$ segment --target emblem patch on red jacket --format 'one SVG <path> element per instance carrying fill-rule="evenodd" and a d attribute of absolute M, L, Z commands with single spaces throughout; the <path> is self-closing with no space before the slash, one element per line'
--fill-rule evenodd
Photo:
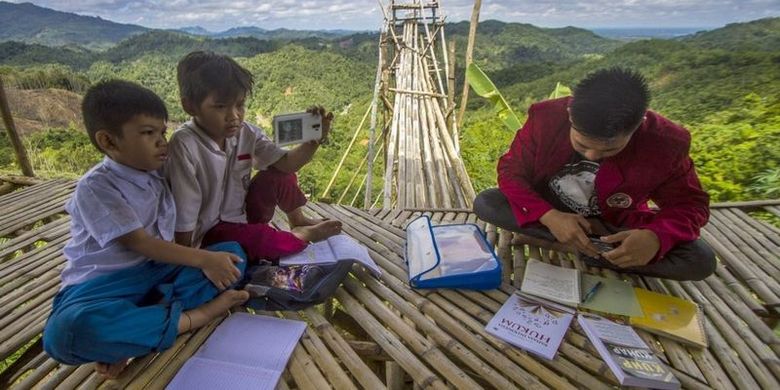
<path fill-rule="evenodd" d="M 606 201 L 607 206 L 614 208 L 626 208 L 630 207 L 633 201 L 631 197 L 624 193 L 615 193 L 609 197 Z"/>

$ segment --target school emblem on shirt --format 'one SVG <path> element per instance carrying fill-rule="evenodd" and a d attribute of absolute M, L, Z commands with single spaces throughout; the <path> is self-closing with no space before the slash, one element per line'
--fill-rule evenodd
<path fill-rule="evenodd" d="M 627 208 L 631 206 L 632 202 L 632 198 L 628 195 L 624 193 L 615 193 L 606 200 L 606 204 L 610 207 L 615 208 Z"/>
<path fill-rule="evenodd" d="M 242 176 L 241 180 L 243 188 L 247 191 L 250 185 L 250 175 L 248 172 L 246 175 Z"/>

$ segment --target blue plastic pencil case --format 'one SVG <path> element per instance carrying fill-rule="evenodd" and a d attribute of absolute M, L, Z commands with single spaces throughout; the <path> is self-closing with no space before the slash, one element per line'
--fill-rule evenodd
<path fill-rule="evenodd" d="M 456 224 L 432 226 L 429 217 L 421 216 L 408 224 L 406 230 L 406 240 L 405 260 L 407 265 L 410 286 L 417 288 L 454 288 L 484 290 L 497 288 L 501 282 L 501 265 L 482 232 L 476 224 Z"/>

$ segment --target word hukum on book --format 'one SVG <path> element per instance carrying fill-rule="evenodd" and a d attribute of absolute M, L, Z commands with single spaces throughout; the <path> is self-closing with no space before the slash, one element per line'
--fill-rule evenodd
<path fill-rule="evenodd" d="M 302 251 L 296 254 L 280 258 L 279 264 L 283 266 L 313 264 L 329 264 L 344 260 L 353 260 L 359 262 L 377 277 L 381 275 L 381 270 L 378 266 L 371 258 L 366 247 L 351 237 L 343 234 L 339 234 L 328 238 L 328 239 L 310 244 Z"/>
<path fill-rule="evenodd" d="M 542 262 L 531 258 L 527 263 L 521 289 L 524 293 L 547 299 L 572 307 L 577 307 L 599 312 L 624 316 L 641 316 L 642 312 L 632 285 L 626 281 L 615 279 L 610 279 L 583 273 L 576 269 L 565 268 Z"/>
<path fill-rule="evenodd" d="M 615 375 L 621 385 L 661 389 L 675 390 L 680 388 L 680 383 L 675 377 L 669 368 L 658 359 L 645 343 L 630 326 L 619 324 L 599 316 L 581 313 L 578 317 L 578 322 L 610 369 Z"/>
<path fill-rule="evenodd" d="M 219 325 L 200 348 L 182 367 L 166 388 L 171 390 L 252 389 L 275 389 L 285 367 L 306 326 L 304 322 L 243 313 L 236 313 L 231 315 Z"/>
<path fill-rule="evenodd" d="M 459 288 L 483 290 L 497 288 L 501 282 L 501 270 L 500 263 L 478 226 L 474 224 L 455 224 L 432 226 L 427 216 L 422 216 L 409 223 L 406 228 L 406 245 L 405 258 L 408 268 L 410 286 L 417 288 Z"/>
<path fill-rule="evenodd" d="M 699 347 L 707 348 L 708 344 L 705 334 L 699 307 L 694 302 L 668 295 L 657 293 L 636 287 L 635 291 L 644 314 L 630 317 L 631 324 L 646 331 L 673 339 L 677 341 Z"/>
<path fill-rule="evenodd" d="M 515 346 L 550 360 L 553 359 L 574 316 L 574 311 L 564 306 L 516 292 L 511 295 L 495 315 L 488 323 L 485 331 Z"/>

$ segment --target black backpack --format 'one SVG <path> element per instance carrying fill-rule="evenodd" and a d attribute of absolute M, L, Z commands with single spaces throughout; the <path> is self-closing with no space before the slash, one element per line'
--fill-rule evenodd
<path fill-rule="evenodd" d="M 250 267 L 246 275 L 246 283 L 244 287 L 251 294 L 246 306 L 256 310 L 273 311 L 297 311 L 323 302 L 334 294 L 336 290 L 352 267 L 354 261 L 340 261 L 332 264 L 293 265 L 289 266 L 277 266 L 267 262 L 263 262 L 259 265 Z"/>

